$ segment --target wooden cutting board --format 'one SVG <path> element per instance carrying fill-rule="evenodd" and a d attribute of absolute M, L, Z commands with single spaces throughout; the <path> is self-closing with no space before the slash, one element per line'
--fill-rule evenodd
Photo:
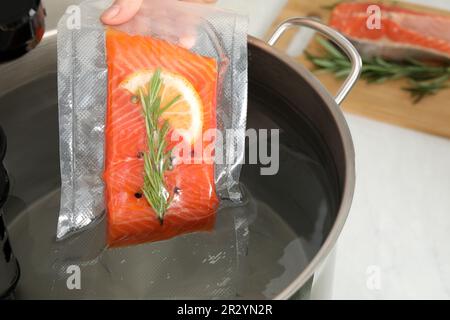
<path fill-rule="evenodd" d="M 417 104 L 413 104 L 409 94 L 401 89 L 408 85 L 407 80 L 389 81 L 382 84 L 368 84 L 361 78 L 343 104 L 343 109 L 348 112 L 368 117 L 377 120 L 445 137 L 450 138 L 450 88 L 444 89 L 436 95 L 425 98 Z M 300 0 L 289 0 L 287 4 L 271 28 L 268 37 L 281 22 L 289 18 L 301 16 L 318 16 L 327 23 L 331 11 L 325 7 L 335 4 L 337 0 L 316 0 L 312 1 Z M 335 93 L 342 83 L 329 74 L 316 74 L 317 78 L 321 81 L 330 92 Z M 397 1 L 397 5 L 407 8 L 414 9 L 424 12 L 434 12 L 450 16 L 450 12 L 442 11 L 426 7 L 419 6 Z M 296 31 L 292 30 L 286 33 L 276 46 L 282 50 L 286 49 Z M 313 65 L 301 56 L 295 58 L 312 70 Z M 313 40 L 307 49 L 313 52 L 318 52 L 317 44 Z M 373 3 L 393 3 L 388 1 L 377 1 Z"/>

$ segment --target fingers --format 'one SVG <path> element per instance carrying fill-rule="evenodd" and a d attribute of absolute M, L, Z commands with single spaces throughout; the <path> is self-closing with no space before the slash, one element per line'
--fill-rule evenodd
<path fill-rule="evenodd" d="M 101 17 L 101 21 L 105 24 L 112 25 L 117 25 L 122 24 L 130 20 L 135 16 L 142 4 L 143 0 L 116 0 L 113 5 L 104 12 Z"/>

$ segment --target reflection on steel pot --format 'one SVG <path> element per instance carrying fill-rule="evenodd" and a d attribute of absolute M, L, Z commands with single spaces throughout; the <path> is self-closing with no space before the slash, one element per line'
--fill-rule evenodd
<path fill-rule="evenodd" d="M 311 27 L 331 38 L 349 55 L 353 65 L 352 74 L 334 100 L 310 72 L 285 55 L 260 40 L 249 37 L 249 100 L 248 127 L 258 129 L 280 129 L 280 170 L 275 176 L 260 176 L 259 165 L 244 165 L 241 180 L 247 195 L 247 213 L 252 215 L 246 256 L 236 282 L 240 284 L 236 291 L 208 292 L 207 297 L 236 298 L 274 298 L 279 299 L 308 297 L 312 286 L 322 286 L 326 279 L 323 275 L 325 261 L 330 255 L 346 219 L 350 207 L 354 186 L 354 151 L 349 131 L 338 105 L 344 98 L 356 80 L 360 70 L 360 59 L 349 42 L 333 30 L 312 19 L 294 19 L 283 24 L 270 41 L 272 45 L 286 28 L 295 25 Z M 58 288 L 58 271 L 53 268 L 58 253 L 55 247 L 55 229 L 59 206 L 59 170 L 56 71 L 56 39 L 54 26 L 49 25 L 48 32 L 39 46 L 24 57 L 0 67 L 0 72 L 8 76 L 0 78 L 0 117 L 10 143 L 5 164 L 14 183 L 7 203 L 6 218 L 13 249 L 21 263 L 22 277 L 16 292 L 17 298 L 143 298 L 161 297 L 138 277 L 140 270 L 136 264 L 125 264 L 122 271 L 126 281 L 111 283 L 111 276 L 105 272 L 107 263 L 97 263 L 93 260 L 83 268 L 83 276 L 87 278 L 80 290 L 69 290 L 64 286 Z M 124 261 L 138 261 L 138 266 L 160 263 L 158 254 L 147 255 L 144 261 L 133 255 L 140 250 L 135 248 L 119 252 Z M 171 258 L 185 254 L 173 241 L 148 245 L 153 249 L 169 250 Z M 171 290 L 163 293 L 167 298 L 197 297 L 194 291 L 174 285 Z M 155 270 L 152 276 L 154 282 L 171 283 L 166 270 Z M 198 275 L 212 284 L 229 279 L 217 279 L 208 274 Z M 107 253 L 109 263 L 120 263 L 116 255 Z M 187 259 L 186 264 L 177 266 L 181 270 L 189 270 L 192 266 Z M 51 9 L 53 2 L 47 1 L 48 12 L 59 12 Z"/>
<path fill-rule="evenodd" d="M 6 299 L 10 298 L 19 278 L 19 269 L 18 264 L 14 256 L 9 242 L 8 235 L 3 219 L 3 212 L 2 208 L 7 198 L 9 187 L 9 180 L 6 171 L 3 166 L 2 162 L 6 151 L 6 137 L 1 127 L 0 128 L 0 276 L 0 299 Z"/>

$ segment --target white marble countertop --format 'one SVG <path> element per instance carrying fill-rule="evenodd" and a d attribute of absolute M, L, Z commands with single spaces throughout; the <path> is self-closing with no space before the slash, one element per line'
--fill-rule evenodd
<path fill-rule="evenodd" d="M 337 246 L 334 282 L 331 297 L 337 299 L 432 299 L 450 299 L 450 140 L 437 137 L 347 114 L 345 114 L 355 143 L 357 177 L 354 201 L 348 220 Z M 230 0 L 219 0 L 219 5 L 235 9 L 250 14 L 250 32 L 257 36 L 263 35 L 286 1 L 282 0 L 267 1 L 264 6 L 260 6 L 256 0 L 240 1 Z M 413 0 L 412 2 L 424 4 L 450 10 L 450 0 Z"/>
<path fill-rule="evenodd" d="M 450 298 L 450 197 L 450 140 L 436 137 L 354 116 L 347 115 L 355 146 L 357 178 L 354 202 L 346 225 L 339 240 L 336 255 L 336 265 L 333 292 L 333 298 L 377 298 L 381 299 L 422 298 Z"/>

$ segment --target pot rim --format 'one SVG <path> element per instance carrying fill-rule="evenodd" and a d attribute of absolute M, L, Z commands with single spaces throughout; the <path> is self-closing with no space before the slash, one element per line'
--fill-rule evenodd
<path fill-rule="evenodd" d="M 328 107 L 332 117 L 336 124 L 343 144 L 345 161 L 345 168 L 344 187 L 342 193 L 340 206 L 334 224 L 320 249 L 299 276 L 277 295 L 273 298 L 276 300 L 288 299 L 301 289 L 305 284 L 314 274 L 334 248 L 341 233 L 349 213 L 353 197 L 355 186 L 355 156 L 354 147 L 350 131 L 341 109 L 337 104 L 331 95 L 314 75 L 303 66 L 284 53 L 267 44 L 263 41 L 249 35 L 248 43 L 266 52 L 282 62 L 297 73 L 300 77 L 304 78 L 319 95 Z"/>

